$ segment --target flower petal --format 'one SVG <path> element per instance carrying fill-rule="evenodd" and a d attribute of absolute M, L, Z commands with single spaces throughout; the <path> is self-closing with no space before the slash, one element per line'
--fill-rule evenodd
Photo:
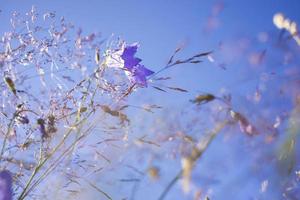
<path fill-rule="evenodd" d="M 121 57 L 124 61 L 124 67 L 129 70 L 131 70 L 134 66 L 138 65 L 141 61 L 141 59 L 139 58 L 134 57 L 134 56 L 137 51 L 138 46 L 137 44 L 133 44 L 133 45 L 125 47 L 125 48 L 121 56 Z"/>
<path fill-rule="evenodd" d="M 145 65 L 138 65 L 134 67 L 132 73 L 133 71 L 133 75 L 134 81 L 135 83 L 141 86 L 143 86 L 147 87 L 147 81 L 146 77 L 154 73 L 154 72 L 150 70 L 145 67 L 143 66 Z"/>

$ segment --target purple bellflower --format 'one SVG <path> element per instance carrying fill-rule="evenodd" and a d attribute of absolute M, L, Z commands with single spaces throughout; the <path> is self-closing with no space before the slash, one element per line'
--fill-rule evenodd
<path fill-rule="evenodd" d="M 131 80 L 138 85 L 143 87 L 147 87 L 147 76 L 149 76 L 153 74 L 154 72 L 148 69 L 143 65 L 137 64 L 139 65 L 134 66 L 131 71 L 132 75 L 130 76 L 132 76 Z"/>
<path fill-rule="evenodd" d="M 123 42 L 122 48 L 114 52 L 110 55 L 106 61 L 106 64 L 111 67 L 119 67 L 124 69 L 126 74 L 128 77 L 133 83 L 138 85 L 142 87 L 147 87 L 147 76 L 154 74 L 154 72 L 148 69 L 143 65 L 139 64 L 142 60 L 139 58 L 135 57 L 136 52 L 137 52 L 138 45 L 139 44 L 135 43 L 131 45 L 127 45 Z"/>
<path fill-rule="evenodd" d="M 125 47 L 123 52 L 121 56 L 121 57 L 124 61 L 124 67 L 130 71 L 134 66 L 138 65 L 141 61 L 141 59 L 134 57 L 134 56 L 137 51 L 138 46 L 137 44 L 133 44 L 133 45 Z"/>
<path fill-rule="evenodd" d="M 12 179 L 11 175 L 8 171 L 4 170 L 0 172 L 0 200 L 12 200 Z"/>
<path fill-rule="evenodd" d="M 136 43 L 133 44 L 125 47 L 121 57 L 124 61 L 124 68 L 130 73 L 127 73 L 127 74 L 132 81 L 133 82 L 138 85 L 143 87 L 147 87 L 147 76 L 149 76 L 153 74 L 154 72 L 148 69 L 143 65 L 139 64 L 142 60 L 140 58 L 134 57 L 135 53 L 137 52 L 138 44 Z"/>

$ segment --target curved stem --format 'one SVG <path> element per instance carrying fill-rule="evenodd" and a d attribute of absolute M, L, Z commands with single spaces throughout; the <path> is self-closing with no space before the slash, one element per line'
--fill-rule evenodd
<path fill-rule="evenodd" d="M 196 154 L 194 156 L 192 153 L 191 157 L 194 163 L 199 159 L 201 158 L 203 154 L 211 143 L 215 137 L 229 122 L 230 121 L 225 120 L 224 122 L 217 124 L 213 130 L 210 133 L 203 146 L 203 144 L 201 140 L 195 147 L 197 150 Z M 158 200 L 163 200 L 178 180 L 182 178 L 183 172 L 183 170 L 181 170 L 169 183 L 165 189 L 163 191 L 159 197 Z"/>

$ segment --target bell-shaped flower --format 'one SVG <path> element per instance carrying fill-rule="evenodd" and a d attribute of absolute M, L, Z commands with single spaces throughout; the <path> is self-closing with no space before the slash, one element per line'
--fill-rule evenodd
<path fill-rule="evenodd" d="M 147 76 L 151 76 L 154 72 L 146 68 L 144 65 L 140 64 L 142 60 L 139 58 L 135 57 L 138 48 L 138 44 L 136 43 L 135 43 L 131 45 L 127 45 L 123 42 L 120 49 L 113 51 L 108 51 L 106 55 L 105 65 L 109 67 L 113 67 L 125 69 L 125 73 L 132 82 L 142 87 L 147 87 Z"/>
<path fill-rule="evenodd" d="M 128 74 L 129 79 L 134 83 L 138 85 L 143 87 L 147 87 L 147 76 L 149 76 L 153 74 L 154 72 L 144 67 L 144 65 L 142 65 L 138 64 L 138 65 L 132 67 L 131 71 L 129 72 L 132 72 Z"/>

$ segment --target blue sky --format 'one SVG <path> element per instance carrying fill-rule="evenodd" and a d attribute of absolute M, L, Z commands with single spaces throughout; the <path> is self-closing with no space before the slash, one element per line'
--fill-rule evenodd
<path fill-rule="evenodd" d="M 7 30 L 8 26 L 9 18 L 13 10 L 24 12 L 30 9 L 33 4 L 39 11 L 55 11 L 58 16 L 64 16 L 69 21 L 82 28 L 85 33 L 96 32 L 102 32 L 104 37 L 109 37 L 112 33 L 123 38 L 129 42 L 133 42 L 137 41 L 142 45 L 137 55 L 143 59 L 143 63 L 149 68 L 157 70 L 165 64 L 171 54 L 178 45 L 185 43 L 186 47 L 181 55 L 182 57 L 192 55 L 200 51 L 217 50 L 221 42 L 227 44 L 244 37 L 249 37 L 256 38 L 259 33 L 263 31 L 277 31 L 272 22 L 273 15 L 278 12 L 286 13 L 289 18 L 295 21 L 300 21 L 300 15 L 297 10 L 300 8 L 299 1 L 295 0 L 266 0 L 262 1 L 258 0 L 244 1 L 231 0 L 217 1 L 193 0 L 184 1 L 176 0 L 155 1 L 137 0 L 132 0 L 120 1 L 115 0 L 107 1 L 102 0 L 80 1 L 38 1 L 30 0 L 26 1 L 8 0 L 1 0 L 0 9 L 2 10 L 1 17 L 2 24 L 0 28 L 0 32 Z M 229 62 L 224 59 L 228 67 L 228 72 L 221 71 L 218 67 L 214 67 L 208 62 L 194 66 L 185 66 L 185 69 L 181 68 L 173 69 L 169 71 L 178 85 L 191 90 L 195 89 L 194 85 L 199 85 L 198 90 L 211 90 L 216 91 L 226 84 L 232 84 L 232 74 L 236 72 L 237 65 L 242 64 L 237 62 Z M 222 2 L 224 7 L 217 17 L 220 23 L 219 27 L 208 34 L 203 31 L 208 19 L 212 12 L 213 5 Z"/>

